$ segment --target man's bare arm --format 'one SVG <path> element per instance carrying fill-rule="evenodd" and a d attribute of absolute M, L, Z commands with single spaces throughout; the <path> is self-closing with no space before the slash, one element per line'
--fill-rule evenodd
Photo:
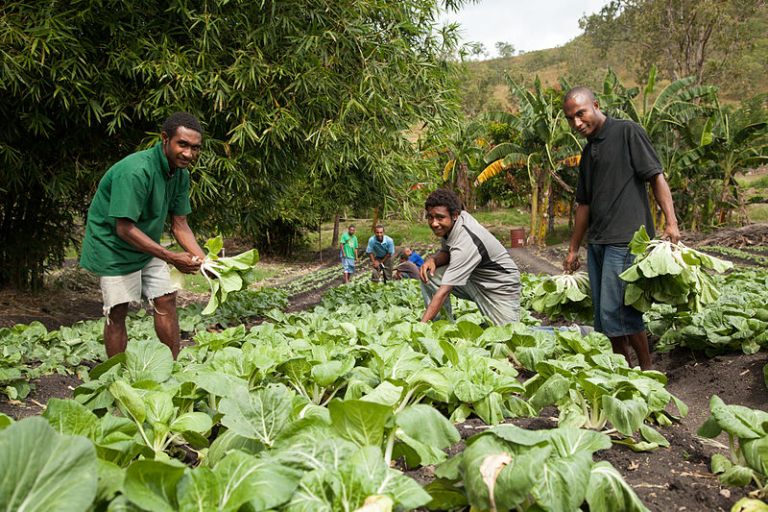
<path fill-rule="evenodd" d="M 175 253 L 164 248 L 158 244 L 139 229 L 135 225 L 133 221 L 127 218 L 117 218 L 116 228 L 118 236 L 132 246 L 147 254 L 165 261 L 185 273 L 194 273 L 199 269 L 201 261 L 197 261 L 193 260 L 193 255 L 187 252 L 183 253 Z"/>
<path fill-rule="evenodd" d="M 681 238 L 676 217 L 671 191 L 667 181 L 661 173 L 654 176 L 649 180 L 656 200 L 665 216 L 665 228 L 661 238 L 666 239 L 676 244 Z"/>
<path fill-rule="evenodd" d="M 578 252 L 588 228 L 589 222 L 589 205 L 583 204 L 577 204 L 577 208 L 575 213 L 574 226 L 574 230 L 571 239 L 568 253 L 563 264 L 563 269 L 567 274 L 579 269 L 580 265 Z"/>
<path fill-rule="evenodd" d="M 454 286 L 448 285 L 441 285 L 427 307 L 421 321 L 425 323 L 434 319 L 440 311 Z"/>

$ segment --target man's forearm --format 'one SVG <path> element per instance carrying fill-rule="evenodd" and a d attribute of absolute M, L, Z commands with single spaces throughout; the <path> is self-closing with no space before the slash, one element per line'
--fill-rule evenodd
<path fill-rule="evenodd" d="M 441 285 L 427 307 L 421 321 L 425 323 L 434 319 L 440 311 L 449 296 L 453 286 Z"/>
<path fill-rule="evenodd" d="M 651 178 L 651 186 L 656 200 L 664 214 L 667 225 L 672 225 L 677 226 L 677 221 L 671 191 L 667 182 L 662 173 Z"/>
<path fill-rule="evenodd" d="M 117 219 L 117 233 L 119 237 L 132 246 L 149 255 L 160 259 L 169 263 L 172 258 L 173 253 L 160 245 L 153 240 L 138 228 L 132 221 L 125 219 Z"/>
<path fill-rule="evenodd" d="M 176 240 L 185 251 L 201 259 L 201 260 L 205 258 L 205 253 L 199 245 L 193 233 L 189 227 L 185 219 L 172 219 L 172 231 Z"/>
<path fill-rule="evenodd" d="M 574 228 L 569 247 L 569 252 L 578 252 L 587 230 L 589 222 L 589 205 L 579 204 L 577 206 L 574 221 Z"/>

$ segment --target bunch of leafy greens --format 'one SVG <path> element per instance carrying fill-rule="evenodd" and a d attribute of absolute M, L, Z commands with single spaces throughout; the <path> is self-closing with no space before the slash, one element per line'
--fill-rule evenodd
<path fill-rule="evenodd" d="M 711 468 L 723 485 L 732 486 L 745 486 L 753 482 L 757 485 L 759 497 L 764 497 L 768 488 L 768 413 L 737 405 L 727 405 L 715 394 L 710 401 L 711 415 L 697 431 L 697 435 L 712 439 L 718 437 L 723 431 L 728 434 L 730 458 L 715 453 L 711 460 Z"/>
<path fill-rule="evenodd" d="M 223 240 L 220 234 L 218 237 L 208 240 L 204 247 L 209 252 L 201 265 L 200 271 L 210 284 L 211 294 L 208 304 L 201 314 L 209 315 L 215 312 L 219 306 L 225 302 L 230 293 L 244 290 L 257 279 L 253 267 L 259 260 L 258 252 L 253 249 L 233 257 L 227 258 L 218 256 L 223 247 Z M 173 285 L 178 288 L 183 288 L 184 283 L 183 276 L 178 270 L 172 269 L 171 275 Z"/>
<path fill-rule="evenodd" d="M 607 462 L 593 462 L 592 453 L 612 447 L 610 438 L 604 434 L 587 430 L 570 428 L 530 431 L 511 425 L 500 425 L 467 439 L 465 450 L 439 466 L 435 472 L 437 479 L 425 488 L 434 497 L 428 508 L 448 510 L 471 504 L 473 510 L 563 511 L 577 510 L 586 500 L 592 512 L 621 510 L 642 512 L 648 510 L 613 466 Z"/>
<path fill-rule="evenodd" d="M 688 248 L 681 243 L 676 244 L 658 239 L 651 240 L 643 225 L 634 235 L 628 247 L 636 257 L 634 264 L 619 276 L 628 283 L 625 296 L 625 304 L 644 312 L 649 311 L 654 303 L 668 304 L 679 310 L 701 311 L 702 305 L 714 303 L 719 296 L 719 292 L 706 268 L 722 272 L 732 267 L 731 263 Z"/>
<path fill-rule="evenodd" d="M 538 312 L 546 314 L 552 321 L 562 316 L 569 321 L 573 321 L 577 318 L 585 322 L 592 322 L 594 313 L 591 296 L 589 280 L 586 273 L 579 272 L 574 274 L 565 274 L 547 278 L 540 282 L 534 290 L 531 306 Z"/>
<path fill-rule="evenodd" d="M 661 337 L 656 347 L 659 352 L 667 352 L 678 346 L 684 346 L 694 350 L 704 350 L 708 357 L 731 350 L 741 350 L 746 354 L 754 354 L 762 347 L 768 346 L 768 307 L 764 298 L 765 290 L 768 285 L 768 272 L 741 271 L 722 276 L 713 276 L 718 290 L 721 294 L 716 301 L 701 312 L 678 311 L 670 306 L 656 304 L 650 312 L 646 312 L 645 319 L 649 332 Z"/>

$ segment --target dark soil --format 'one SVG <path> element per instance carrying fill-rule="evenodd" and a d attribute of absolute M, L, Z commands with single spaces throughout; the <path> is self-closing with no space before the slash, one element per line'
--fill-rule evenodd
<path fill-rule="evenodd" d="M 768 352 L 749 355 L 734 353 L 708 359 L 702 354 L 679 348 L 667 354 L 652 353 L 654 367 L 668 376 L 667 390 L 689 406 L 689 415 L 671 427 L 656 427 L 670 442 L 670 447 L 647 453 L 636 453 L 620 445 L 596 454 L 595 459 L 609 461 L 617 468 L 651 511 L 727 511 L 752 488 L 723 488 L 709 470 L 709 460 L 713 453 L 727 454 L 727 438 L 718 438 L 719 446 L 696 436 L 695 431 L 709 415 L 709 400 L 715 393 L 728 404 L 737 404 L 768 411 L 768 394 L 761 369 L 768 361 Z M 28 323 L 36 319 L 52 329 L 78 321 L 102 316 L 99 292 L 48 292 L 26 297 L 6 292 L 0 295 L 0 326 L 10 326 L 17 322 Z M 11 403 L 0 396 L 0 411 L 16 418 L 39 414 L 50 398 L 71 398 L 72 390 L 80 383 L 76 376 L 65 377 L 57 374 L 37 378 L 35 391 L 24 401 Z M 559 273 L 568 245 L 562 244 L 539 251 L 529 247 L 509 250 L 521 271 L 536 273 Z M 318 289 L 301 292 L 292 297 L 288 309 L 292 311 L 307 310 L 319 302 L 325 290 L 342 282 L 342 275 Z M 507 421 L 530 430 L 556 427 L 557 409 L 547 407 L 538 418 L 511 419 Z M 457 426 L 464 439 L 489 428 L 477 419 L 471 419 Z M 404 469 L 422 485 L 434 479 L 434 466 L 412 470 Z M 338 264 L 336 258 L 329 253 L 314 271 Z M 464 446 L 462 441 L 449 449 L 450 454 L 458 453 Z M 422 254 L 429 252 L 427 248 L 422 248 Z"/>

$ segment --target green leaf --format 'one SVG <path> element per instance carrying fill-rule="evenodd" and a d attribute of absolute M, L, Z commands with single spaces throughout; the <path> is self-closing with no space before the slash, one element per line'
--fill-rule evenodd
<path fill-rule="evenodd" d="M 645 418 L 648 414 L 648 408 L 644 401 L 637 399 L 621 400 L 609 395 L 602 396 L 602 405 L 608 419 L 619 432 L 627 436 L 631 436 L 640 426 Z"/>
<path fill-rule="evenodd" d="M 125 369 L 127 378 L 131 383 L 136 382 L 149 380 L 159 383 L 165 382 L 171 375 L 173 368 L 173 357 L 170 348 L 156 340 L 131 340 L 125 352 Z"/>
<path fill-rule="evenodd" d="M 215 259 L 221 251 L 223 247 L 223 239 L 221 235 L 213 238 L 208 239 L 203 247 L 208 251 L 209 256 L 213 257 Z"/>
<path fill-rule="evenodd" d="M 83 437 L 60 435 L 42 418 L 32 417 L 11 425 L 0 432 L 0 457 L 4 475 L 0 480 L 0 502 L 6 510 L 42 511 L 53 510 L 64 512 L 76 512 L 89 509 L 94 500 L 97 490 L 97 457 L 92 443 Z"/>
<path fill-rule="evenodd" d="M 169 393 L 161 392 L 149 392 L 144 397 L 144 403 L 146 408 L 147 420 L 155 429 L 159 425 L 168 426 L 175 412 L 172 397 Z"/>
<path fill-rule="evenodd" d="M 762 429 L 762 425 L 768 418 L 768 413 L 736 405 L 726 405 L 717 395 L 713 395 L 710 400 L 710 409 L 712 414 L 720 427 L 728 433 L 741 439 L 754 439 L 765 436 L 766 432 Z"/>
<path fill-rule="evenodd" d="M 216 477 L 210 469 L 205 467 L 198 467 L 186 472 L 177 487 L 178 508 L 179 512 L 205 512 L 217 510 L 218 508 L 220 492 L 219 483 Z"/>
<path fill-rule="evenodd" d="M 748 466 L 763 476 L 768 476 L 768 437 L 764 437 L 759 439 L 746 441 L 741 440 L 741 447 Z"/>
<path fill-rule="evenodd" d="M 612 512 L 616 511 L 631 512 L 647 512 L 648 510 L 621 475 L 609 462 L 601 461 L 592 466 L 586 497 L 591 512 Z"/>
<path fill-rule="evenodd" d="M 213 425 L 212 419 L 206 414 L 199 412 L 191 412 L 179 416 L 170 424 L 170 430 L 174 432 L 182 432 L 189 431 L 199 433 L 204 433 L 210 430 Z"/>
<path fill-rule="evenodd" d="M 55 430 L 61 434 L 70 435 L 79 435 L 93 440 L 99 422 L 98 417 L 84 406 L 73 400 L 61 400 L 56 398 L 52 398 L 46 403 L 46 408 L 42 415 Z"/>
<path fill-rule="evenodd" d="M 669 447 L 670 443 L 667 439 L 654 429 L 648 425 L 642 424 L 639 428 L 642 438 L 647 442 L 651 443 L 655 443 L 659 446 L 664 447 Z"/>
<path fill-rule="evenodd" d="M 267 510 L 278 506 L 288 501 L 298 486 L 301 476 L 301 472 L 267 461 L 258 459 L 252 456 L 239 451 L 233 451 L 217 464 L 214 471 L 219 483 L 220 493 L 219 498 L 222 509 L 236 511 L 245 503 L 249 503 L 251 508 L 256 511 Z"/>
<path fill-rule="evenodd" d="M 604 434 L 590 430 L 570 428 L 559 428 L 546 431 L 551 445 L 554 449 L 554 452 L 560 457 L 568 457 L 577 453 L 583 452 L 591 454 L 597 450 L 611 449 L 611 441 L 609 437 Z"/>
<path fill-rule="evenodd" d="M 109 391 L 120 404 L 124 410 L 129 414 L 138 425 L 142 425 L 147 416 L 146 408 L 143 400 L 137 391 L 124 381 L 118 380 L 110 386 Z"/>
<path fill-rule="evenodd" d="M 140 460 L 132 463 L 126 471 L 123 489 L 123 493 L 129 500 L 143 509 L 161 512 L 174 512 L 178 508 L 177 495 L 177 484 L 187 470 L 181 463 L 170 463 L 146 460 Z"/>
<path fill-rule="evenodd" d="M 360 447 L 371 446 L 380 446 L 382 442 L 384 433 L 384 426 L 392 412 L 392 408 L 386 405 L 362 400 L 332 400 L 328 407 L 330 413 L 333 431 L 343 438 L 348 440 Z"/>
<path fill-rule="evenodd" d="M 718 476 L 719 481 L 724 485 L 729 486 L 738 487 L 745 486 L 751 483 L 752 481 L 753 470 L 744 466 L 734 465 Z"/>
<path fill-rule="evenodd" d="M 714 454 L 711 459 L 710 464 L 711 470 L 713 474 L 718 474 L 723 473 L 733 466 L 733 463 L 729 459 L 724 456 L 720 454 Z"/>
<path fill-rule="evenodd" d="M 283 385 L 277 384 L 270 384 L 266 387 L 248 392 L 244 389 L 230 397 L 223 398 L 220 403 L 219 409 L 224 415 L 222 423 L 236 433 L 246 438 L 257 440 L 268 446 L 272 446 L 280 433 L 289 426 L 292 400 L 295 395 Z"/>
<path fill-rule="evenodd" d="M 548 461 L 543 467 L 543 473 L 532 492 L 538 503 L 546 510 L 557 512 L 570 512 L 576 509 L 584 501 L 591 475 L 592 459 L 591 454 L 584 452 L 579 452 L 571 456 Z"/>
<path fill-rule="evenodd" d="M 571 384 L 571 380 L 559 373 L 555 373 L 544 382 L 529 400 L 529 404 L 538 410 L 544 407 L 556 404 L 561 398 L 567 394 Z"/>

